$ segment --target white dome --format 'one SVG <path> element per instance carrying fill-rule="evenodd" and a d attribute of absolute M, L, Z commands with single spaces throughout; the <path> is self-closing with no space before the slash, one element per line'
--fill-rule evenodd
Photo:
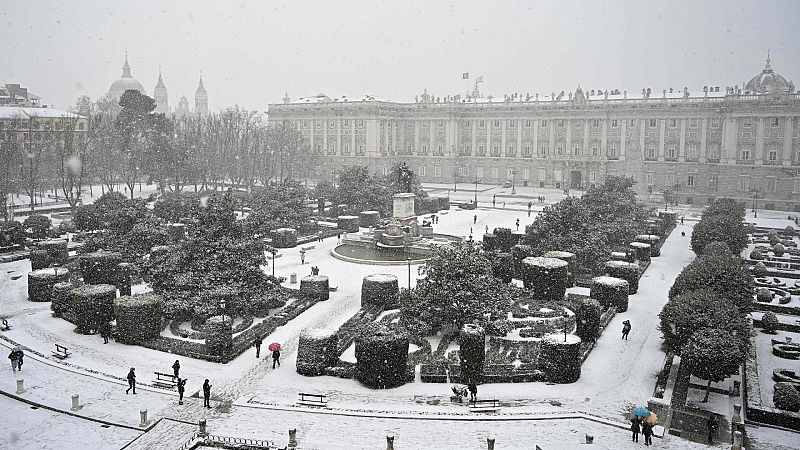
<path fill-rule="evenodd" d="M 789 82 L 782 76 L 773 72 L 771 67 L 769 58 L 768 57 L 765 67 L 762 72 L 751 79 L 745 86 L 745 90 L 748 91 L 760 93 L 782 93 L 794 91 L 793 83 Z"/>
<path fill-rule="evenodd" d="M 118 98 L 127 90 L 135 90 L 144 94 L 145 92 L 143 85 L 131 76 L 131 69 L 128 63 L 127 55 L 126 53 L 122 76 L 113 82 L 109 90 L 112 95 Z"/>

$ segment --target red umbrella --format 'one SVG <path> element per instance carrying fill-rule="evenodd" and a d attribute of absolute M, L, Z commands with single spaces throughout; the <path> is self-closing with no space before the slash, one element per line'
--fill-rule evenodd
<path fill-rule="evenodd" d="M 270 344 L 269 343 L 268 349 L 271 351 L 280 351 L 281 349 L 281 344 L 277 343 L 278 342 L 274 342 Z"/>

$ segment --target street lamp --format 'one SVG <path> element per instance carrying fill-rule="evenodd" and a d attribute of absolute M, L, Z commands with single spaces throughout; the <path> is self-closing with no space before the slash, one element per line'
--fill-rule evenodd
<path fill-rule="evenodd" d="M 759 188 L 750 188 L 750 190 L 752 201 L 752 211 L 754 214 L 754 218 L 757 218 L 757 200 L 761 198 L 762 198 L 762 196 Z"/>
<path fill-rule="evenodd" d="M 454 168 L 453 173 L 454 181 L 454 185 L 453 192 L 457 192 L 457 180 L 458 172 L 457 168 Z"/>
<path fill-rule="evenodd" d="M 476 208 L 477 206 L 477 201 L 478 183 L 479 181 L 476 177 L 475 182 L 475 186 L 474 201 Z"/>
<path fill-rule="evenodd" d="M 512 189 L 511 193 L 512 195 L 516 194 L 515 187 L 515 175 L 517 174 L 517 170 L 514 168 L 511 169 L 512 179 Z"/>
<path fill-rule="evenodd" d="M 564 341 L 566 344 L 567 340 L 567 320 L 569 316 L 566 310 L 566 308 L 563 313 L 564 325 Z"/>

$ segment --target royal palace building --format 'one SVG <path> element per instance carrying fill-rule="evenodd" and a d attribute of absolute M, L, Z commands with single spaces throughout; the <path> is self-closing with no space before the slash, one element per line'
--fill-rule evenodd
<path fill-rule="evenodd" d="M 698 92 L 668 89 L 657 93 L 645 88 L 641 93 L 577 89 L 573 92 L 547 95 L 513 94 L 502 98 L 482 97 L 476 88 L 471 95 L 436 97 L 424 93 L 412 103 L 389 102 L 370 96 L 359 98 L 331 98 L 323 94 L 270 105 L 268 113 L 270 122 L 291 122 L 301 131 L 313 151 L 321 155 L 316 171 L 319 179 L 330 179 L 341 166 L 361 164 L 378 173 L 387 173 L 392 164 L 405 160 L 425 183 L 501 183 L 562 189 L 585 189 L 609 174 L 626 175 L 636 179 L 638 192 L 645 200 L 662 201 L 665 194 L 681 203 L 702 205 L 716 197 L 733 197 L 749 204 L 754 198 L 764 208 L 800 211 L 800 96 L 793 84 L 773 71 L 768 58 L 763 71 L 742 86 L 723 88 L 707 86 Z"/>

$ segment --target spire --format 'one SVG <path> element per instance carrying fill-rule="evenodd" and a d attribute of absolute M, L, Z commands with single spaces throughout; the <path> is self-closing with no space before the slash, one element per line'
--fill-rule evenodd
<path fill-rule="evenodd" d="M 161 66 L 159 66 L 159 70 L 158 81 L 156 87 L 157 88 L 165 88 L 165 86 L 163 82 L 161 70 Z"/>
<path fill-rule="evenodd" d="M 128 62 L 128 55 L 126 50 L 125 52 L 125 61 L 123 67 L 123 72 L 122 77 L 125 78 L 132 78 L 131 72 L 131 68 Z"/>
<path fill-rule="evenodd" d="M 772 69 L 770 63 L 770 51 L 768 48 L 766 63 L 765 67 L 763 71 L 765 73 L 771 73 L 772 71 Z"/>
<path fill-rule="evenodd" d="M 198 87 L 196 91 L 196 93 L 204 93 L 206 92 L 203 84 L 202 73 L 200 75 L 200 79 Z"/>

